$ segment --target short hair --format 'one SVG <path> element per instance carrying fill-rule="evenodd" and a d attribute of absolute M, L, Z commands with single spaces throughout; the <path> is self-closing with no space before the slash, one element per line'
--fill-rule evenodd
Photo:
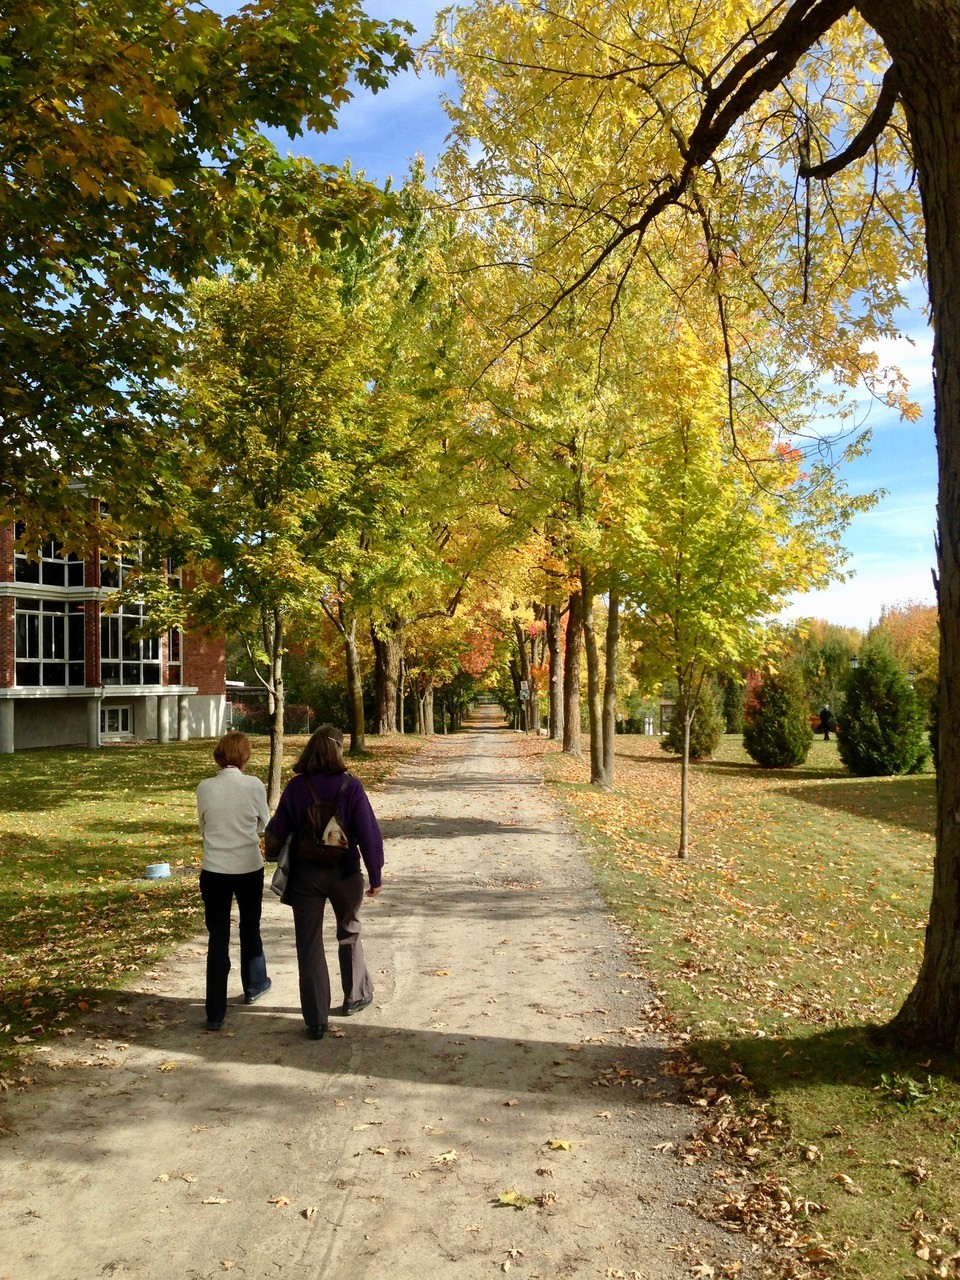
<path fill-rule="evenodd" d="M 215 762 L 222 768 L 233 766 L 242 770 L 249 761 L 251 754 L 251 748 L 249 740 L 245 734 L 238 732 L 229 732 L 219 740 L 213 754 Z"/>
<path fill-rule="evenodd" d="M 322 724 L 314 731 L 293 768 L 293 772 L 300 774 L 345 772 L 346 768 L 343 758 L 343 732 L 332 724 Z"/>

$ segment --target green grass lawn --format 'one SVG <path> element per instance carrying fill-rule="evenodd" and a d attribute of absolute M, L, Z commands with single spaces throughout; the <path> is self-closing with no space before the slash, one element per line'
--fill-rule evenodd
<path fill-rule="evenodd" d="M 176 942 L 204 928 L 197 881 L 201 849 L 193 792 L 199 780 L 215 771 L 210 740 L 165 745 L 147 744 L 89 750 L 48 750 L 0 756 L 0 920 L 0 1076 L 11 1069 L 19 1050 L 68 1025 L 102 989 L 117 989 Z M 372 753 L 350 767 L 369 786 L 376 785 L 406 754 L 419 748 L 418 739 L 374 739 Z M 267 739 L 256 737 L 249 771 L 265 778 L 268 756 Z M 143 878 L 148 863 L 169 862 L 172 875 L 152 882 Z M 286 740 L 286 776 L 304 742 L 304 738 Z"/>
<path fill-rule="evenodd" d="M 656 738 L 618 738 L 617 789 L 606 795 L 586 786 L 583 765 L 555 754 L 547 758 L 554 785 L 590 841 L 603 891 L 619 918 L 630 927 L 643 966 L 664 994 L 671 1019 L 712 1079 L 700 1093 L 712 1122 L 705 1142 L 756 1169 L 755 1198 L 730 1191 L 724 1214 L 741 1230 L 769 1231 L 770 1216 L 780 1219 L 779 1238 L 793 1242 L 786 1275 L 806 1275 L 825 1265 L 829 1274 L 901 1280 L 909 1276 L 960 1275 L 960 1191 L 960 1091 L 956 1062 L 881 1046 L 871 1033 L 897 1010 L 918 971 L 930 892 L 934 820 L 934 777 L 853 779 L 838 761 L 835 743 L 815 742 L 805 767 L 787 771 L 761 771 L 744 754 L 739 737 L 726 737 L 715 761 L 695 766 L 691 790 L 692 834 L 690 859 L 678 861 L 679 763 L 661 751 Z"/>

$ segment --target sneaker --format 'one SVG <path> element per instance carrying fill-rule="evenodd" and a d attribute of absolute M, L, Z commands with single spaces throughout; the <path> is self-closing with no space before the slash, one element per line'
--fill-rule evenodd
<path fill-rule="evenodd" d="M 256 1003 L 272 989 L 272 981 L 268 976 L 262 986 L 255 991 L 244 995 L 244 1004 L 251 1005 Z"/>
<path fill-rule="evenodd" d="M 319 1040 L 323 1039 L 327 1029 L 326 1026 L 307 1026 L 307 1035 L 310 1040 Z"/>

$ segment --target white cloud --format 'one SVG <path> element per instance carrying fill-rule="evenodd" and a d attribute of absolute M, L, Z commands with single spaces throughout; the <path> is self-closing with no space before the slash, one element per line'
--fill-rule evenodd
<path fill-rule="evenodd" d="M 793 596 L 790 602 L 781 612 L 781 619 L 788 620 L 806 617 L 822 618 L 838 625 L 856 627 L 864 631 L 873 623 L 878 621 L 883 607 L 911 601 L 932 605 L 936 603 L 929 565 L 918 562 L 907 569 L 891 572 L 888 568 L 862 569 L 848 582 L 834 584 L 824 590 Z"/>

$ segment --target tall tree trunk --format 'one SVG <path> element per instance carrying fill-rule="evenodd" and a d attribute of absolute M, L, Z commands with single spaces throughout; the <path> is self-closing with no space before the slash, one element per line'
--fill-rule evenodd
<path fill-rule="evenodd" d="M 601 697 L 599 652 L 594 621 L 594 589 L 592 575 L 586 568 L 581 568 L 582 626 L 587 666 L 588 688 L 588 707 L 590 738 L 590 780 L 592 785 L 605 786 L 603 767 L 602 737 L 603 731 Z"/>
<path fill-rule="evenodd" d="M 612 789 L 615 778 L 616 712 L 616 688 L 620 619 L 620 601 L 619 588 L 613 587 L 609 594 L 609 606 L 605 642 L 605 674 L 603 696 L 602 784 L 605 788 Z"/>
<path fill-rule="evenodd" d="M 568 607 L 564 654 L 563 686 L 563 753 L 579 757 L 581 752 L 580 672 L 582 649 L 582 597 L 578 590 L 570 595 Z"/>
<path fill-rule="evenodd" d="M 434 713 L 434 686 L 431 678 L 424 692 L 423 701 L 423 706 L 424 732 L 426 736 L 434 736 L 435 732 Z"/>
<path fill-rule="evenodd" d="M 691 730 L 694 710 L 684 705 L 683 743 L 681 761 L 681 795 L 680 818 L 680 836 L 677 858 L 685 859 L 689 852 L 689 775 Z"/>
<path fill-rule="evenodd" d="M 913 0 L 860 0 L 857 6 L 885 42 L 898 71 L 901 98 L 907 118 L 926 223 L 928 274 L 934 335 L 934 391 L 939 470 L 938 535 L 940 646 L 939 722 L 940 734 L 937 779 L 937 836 L 932 895 L 922 963 L 916 984 L 889 1028 L 899 1041 L 960 1051 L 960 251 L 960 21 L 953 6 Z"/>
<path fill-rule="evenodd" d="M 263 616 L 264 626 L 265 649 L 269 657 L 270 671 L 268 689 L 268 707 L 270 714 L 270 755 L 268 769 L 267 796 L 269 807 L 273 810 L 279 801 L 281 790 L 284 738 L 284 721 L 285 701 L 282 669 L 284 637 L 283 614 L 276 608 Z"/>
<path fill-rule="evenodd" d="M 397 733 L 397 693 L 400 659 L 402 650 L 399 623 L 386 624 L 382 635 L 372 626 L 371 633 L 375 657 L 376 732 L 380 734 Z"/>
<path fill-rule="evenodd" d="M 402 735 L 406 733 L 405 712 L 406 684 L 406 669 L 403 652 L 400 648 L 397 687 L 397 732 Z"/>
<path fill-rule="evenodd" d="M 350 743 L 349 754 L 354 757 L 365 752 L 365 732 L 361 666 L 358 646 L 356 640 L 357 620 L 355 615 L 346 618 L 341 605 L 340 614 L 345 652 L 347 688 L 350 719 Z"/>
<path fill-rule="evenodd" d="M 518 654 L 519 666 L 518 670 L 520 717 L 520 729 L 525 732 L 529 731 L 532 721 L 532 703 L 533 693 L 530 666 L 530 659 L 523 628 L 518 620 L 514 619 L 513 625 Z"/>
<path fill-rule="evenodd" d="M 532 634 L 529 640 L 529 655 L 530 689 L 528 726 L 531 732 L 539 733 L 541 719 L 539 693 L 536 671 L 538 664 L 538 635 Z M 539 621 L 539 609 L 535 614 Z"/>
<path fill-rule="evenodd" d="M 549 655 L 549 736 L 551 740 L 562 740 L 564 723 L 563 704 L 563 679 L 561 633 L 561 607 L 556 604 L 546 606 L 546 639 Z"/>

